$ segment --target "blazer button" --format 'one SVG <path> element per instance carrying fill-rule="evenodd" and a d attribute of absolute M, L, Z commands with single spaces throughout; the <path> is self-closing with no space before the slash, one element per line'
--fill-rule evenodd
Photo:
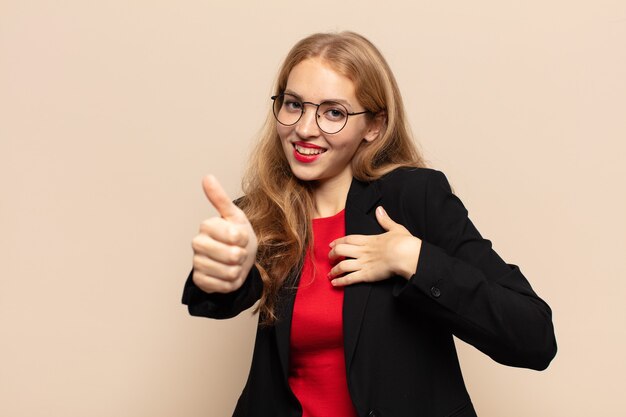
<path fill-rule="evenodd" d="M 434 286 L 429 290 L 434 298 L 439 298 L 441 294 L 441 291 L 438 287 Z"/>
<path fill-rule="evenodd" d="M 368 414 L 367 416 L 370 417 L 382 417 L 382 414 L 376 410 L 371 410 Z"/>

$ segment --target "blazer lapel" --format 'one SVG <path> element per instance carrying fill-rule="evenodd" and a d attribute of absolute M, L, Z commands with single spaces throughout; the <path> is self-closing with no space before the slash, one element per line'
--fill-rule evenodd
<path fill-rule="evenodd" d="M 376 182 L 366 183 L 353 179 L 347 199 L 345 215 L 346 235 L 356 234 L 369 235 L 384 233 L 384 229 L 377 222 L 374 212 L 376 203 L 380 201 L 381 196 Z M 363 283 L 349 285 L 344 288 L 343 315 L 344 349 L 347 373 L 349 372 L 357 343 L 363 316 L 371 288 L 371 284 Z"/>
<path fill-rule="evenodd" d="M 380 199 L 380 192 L 376 183 L 366 183 L 353 179 L 346 202 L 345 217 L 346 235 L 355 234 L 379 234 L 385 231 L 377 222 L 373 210 Z M 363 315 L 371 287 L 369 284 L 356 284 L 346 287 L 344 291 L 343 318 L 344 346 L 347 371 L 349 369 L 357 342 Z M 290 334 L 293 310 L 297 285 L 300 277 L 301 265 L 299 265 L 293 270 L 290 282 L 296 283 L 292 285 L 286 285 L 280 291 L 280 297 L 277 304 L 278 308 L 277 320 L 274 324 L 278 350 L 284 378 L 288 380 Z"/>
<path fill-rule="evenodd" d="M 288 280 L 291 284 L 284 285 L 279 293 L 279 298 L 277 304 L 277 320 L 274 325 L 277 342 L 278 352 L 285 382 L 288 378 L 289 366 L 289 358 L 290 334 L 295 297 L 300 275 L 302 265 L 299 265 L 291 271 L 291 275 Z"/>

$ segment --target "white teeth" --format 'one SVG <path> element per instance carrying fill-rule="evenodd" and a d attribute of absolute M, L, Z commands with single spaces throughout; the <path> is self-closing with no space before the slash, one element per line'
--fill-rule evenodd
<path fill-rule="evenodd" d="M 298 153 L 305 155 L 316 155 L 325 152 L 325 149 L 319 148 L 308 148 L 302 147 L 296 144 L 295 143 L 295 147 Z"/>

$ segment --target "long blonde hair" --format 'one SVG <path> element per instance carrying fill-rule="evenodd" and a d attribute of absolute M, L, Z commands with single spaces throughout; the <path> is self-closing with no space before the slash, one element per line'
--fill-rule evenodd
<path fill-rule="evenodd" d="M 244 195 L 239 204 L 249 219 L 257 235 L 259 247 L 256 261 L 264 286 L 260 303 L 255 312 L 260 311 L 262 324 L 272 324 L 276 319 L 276 307 L 279 291 L 283 286 L 293 284 L 301 269 L 303 258 L 311 238 L 311 220 L 314 207 L 311 184 L 300 180 L 293 175 L 281 145 L 274 118 L 270 109 L 258 142 L 252 154 L 242 183 Z M 357 180 L 372 181 L 400 166 L 425 166 L 424 161 L 413 141 L 407 124 L 401 96 L 395 79 L 386 61 L 376 47 L 364 37 L 353 32 L 313 34 L 299 41 L 289 52 L 280 69 L 273 94 L 284 92 L 291 69 L 308 58 L 321 58 L 337 72 L 353 81 L 358 102 L 373 114 L 383 114 L 387 120 L 377 139 L 370 142 L 362 142 L 351 162 L 353 175 Z"/>

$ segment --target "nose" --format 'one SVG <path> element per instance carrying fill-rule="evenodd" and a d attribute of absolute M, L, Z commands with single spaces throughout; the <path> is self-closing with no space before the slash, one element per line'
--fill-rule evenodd
<path fill-rule="evenodd" d="M 302 138 L 313 137 L 320 135 L 320 130 L 316 120 L 317 118 L 316 107 L 312 106 L 305 108 L 300 120 L 297 123 L 295 129 L 298 136 Z"/>

